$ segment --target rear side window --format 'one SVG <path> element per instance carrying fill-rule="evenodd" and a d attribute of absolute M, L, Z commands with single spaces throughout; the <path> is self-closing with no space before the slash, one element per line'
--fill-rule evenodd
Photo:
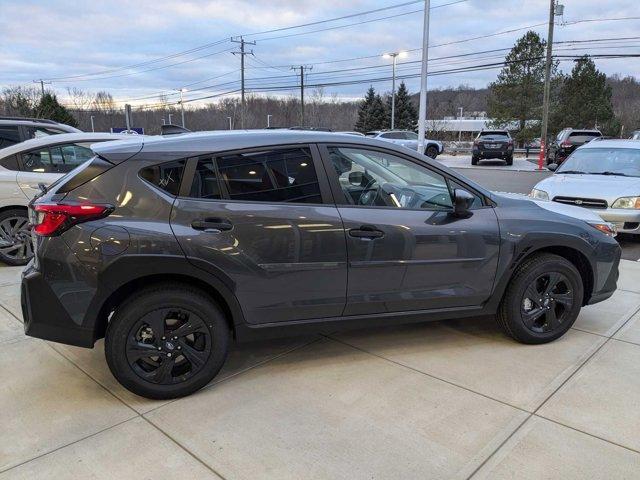
<path fill-rule="evenodd" d="M 1 159 L 0 160 L 0 166 L 1 166 L 6 169 L 14 171 L 18 171 L 20 169 L 19 166 L 18 162 L 17 155 L 12 155 Z"/>
<path fill-rule="evenodd" d="M 0 126 L 0 148 L 4 148 L 15 144 L 20 142 L 20 137 L 19 132 L 17 127 L 5 126 Z"/>
<path fill-rule="evenodd" d="M 591 141 L 592 139 L 601 137 L 601 134 L 594 132 L 574 132 L 569 135 L 569 140 L 573 143 L 585 143 Z"/>
<path fill-rule="evenodd" d="M 231 200 L 244 200 L 270 202 L 322 203 L 319 185 L 310 149 L 306 148 L 288 148 L 235 154 L 217 157 L 218 172 Z"/>
<path fill-rule="evenodd" d="M 23 170 L 28 172 L 49 173 L 57 173 L 61 174 L 68 173 L 94 156 L 93 152 L 88 148 L 80 145 L 72 144 L 67 144 L 48 148 L 46 147 L 31 151 L 23 154 Z"/>
<path fill-rule="evenodd" d="M 94 179 L 114 166 L 113 164 L 95 155 L 91 160 L 83 163 L 67 175 L 62 177 L 49 187 L 49 190 L 53 191 L 56 186 L 55 193 L 67 193 L 84 184 Z"/>
<path fill-rule="evenodd" d="M 140 171 L 140 177 L 173 196 L 177 196 L 179 192 L 180 186 L 183 176 L 185 164 L 185 160 L 179 160 L 147 167 Z"/>

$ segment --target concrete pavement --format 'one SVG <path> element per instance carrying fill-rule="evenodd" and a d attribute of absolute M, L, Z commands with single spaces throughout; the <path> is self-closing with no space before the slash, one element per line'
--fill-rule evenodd
<path fill-rule="evenodd" d="M 557 342 L 539 346 L 520 345 L 503 336 L 493 321 L 472 319 L 341 333 L 329 336 L 263 342 L 236 347 L 220 376 L 207 388 L 191 397 L 169 402 L 149 401 L 128 393 L 113 380 L 105 363 L 101 341 L 93 351 L 25 338 L 18 307 L 19 269 L 0 266 L 0 479 L 69 478 L 224 478 L 229 479 L 286 478 L 489 478 L 639 478 L 640 467 L 640 264 L 623 260 L 619 290 L 611 300 L 584 309 L 572 330 Z"/>

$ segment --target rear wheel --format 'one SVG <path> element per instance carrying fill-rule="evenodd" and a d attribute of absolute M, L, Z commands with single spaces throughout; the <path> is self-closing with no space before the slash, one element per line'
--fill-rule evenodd
<path fill-rule="evenodd" d="M 477 156 L 472 156 L 471 160 L 471 164 L 474 165 L 478 165 L 479 159 Z"/>
<path fill-rule="evenodd" d="M 513 164 L 513 156 L 509 156 L 505 159 L 507 167 L 508 166 L 512 166 Z"/>
<path fill-rule="evenodd" d="M 499 323 L 507 334 L 520 342 L 530 344 L 538 344 L 550 342 L 564 335 L 574 323 L 580 311 L 583 298 L 583 285 L 581 276 L 573 264 L 561 257 L 550 254 L 539 254 L 525 261 L 517 270 L 510 282 L 498 312 Z"/>
<path fill-rule="evenodd" d="M 6 210 L 0 214 L 0 260 L 8 265 L 15 266 L 26 265 L 33 256 L 33 246 L 31 238 L 31 230 L 26 209 L 15 208 Z"/>
<path fill-rule="evenodd" d="M 209 383 L 222 367 L 227 355 L 229 332 L 225 317 L 215 303 L 205 293 L 177 284 L 166 284 L 161 286 L 147 288 L 136 294 L 117 309 L 108 327 L 105 338 L 105 355 L 111 372 L 124 387 L 136 394 L 153 399 L 168 399 L 189 395 Z"/>
<path fill-rule="evenodd" d="M 429 146 L 428 146 L 425 152 L 427 156 L 433 159 L 435 159 L 436 158 L 438 154 L 438 150 L 436 146 L 431 145 Z"/>

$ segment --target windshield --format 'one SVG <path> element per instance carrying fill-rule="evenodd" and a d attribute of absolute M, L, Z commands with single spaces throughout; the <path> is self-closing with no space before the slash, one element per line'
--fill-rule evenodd
<path fill-rule="evenodd" d="M 555 172 L 559 174 L 566 173 L 579 173 L 629 176 L 640 177 L 640 149 L 626 148 L 586 148 L 576 150 Z"/>

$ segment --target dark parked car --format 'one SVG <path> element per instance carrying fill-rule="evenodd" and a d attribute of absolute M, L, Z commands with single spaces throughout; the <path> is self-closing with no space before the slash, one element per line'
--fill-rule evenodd
<path fill-rule="evenodd" d="M 472 153 L 472 165 L 478 165 L 479 161 L 483 159 L 504 159 L 507 165 L 513 165 L 514 142 L 507 130 L 482 130 L 473 142 Z"/>
<path fill-rule="evenodd" d="M 602 133 L 598 130 L 579 130 L 568 128 L 561 131 L 557 136 L 550 144 L 547 150 L 547 164 L 555 164 L 559 165 L 577 148 L 595 139 L 602 137 Z"/>
<path fill-rule="evenodd" d="M 0 149 L 31 139 L 55 134 L 66 133 L 78 133 L 82 130 L 50 120 L 21 117 L 14 117 L 0 116 Z"/>
<path fill-rule="evenodd" d="M 620 250 L 611 227 L 592 212 L 573 206 L 495 195 L 453 171 L 406 148 L 373 139 L 331 133 L 276 130 L 189 134 L 104 143 L 92 146 L 97 156 L 58 181 L 31 204 L 36 257 L 23 273 L 22 300 L 25 330 L 28 335 L 89 348 L 104 336 L 107 362 L 116 378 L 129 390 L 152 399 L 184 396 L 206 385 L 223 366 L 231 336 L 238 340 L 429 320 L 496 315 L 506 333 L 521 342 L 535 344 L 556 340 L 572 326 L 582 306 L 610 298 L 616 287 Z"/>

